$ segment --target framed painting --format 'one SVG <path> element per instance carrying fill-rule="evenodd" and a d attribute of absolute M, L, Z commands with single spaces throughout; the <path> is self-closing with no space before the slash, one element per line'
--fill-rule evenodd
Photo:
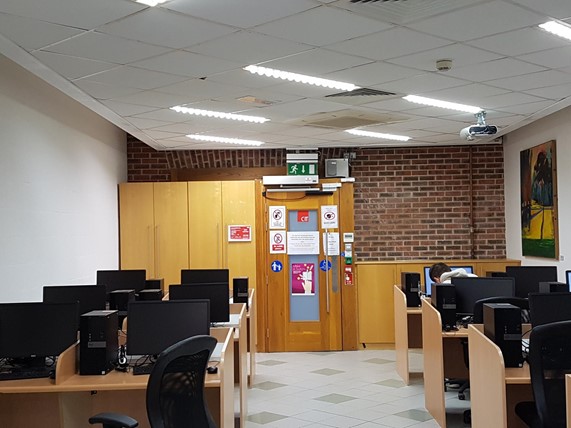
<path fill-rule="evenodd" d="M 522 256 L 529 256 L 555 259 L 559 258 L 556 174 L 556 142 L 552 140 L 520 152 L 521 220 Z"/>

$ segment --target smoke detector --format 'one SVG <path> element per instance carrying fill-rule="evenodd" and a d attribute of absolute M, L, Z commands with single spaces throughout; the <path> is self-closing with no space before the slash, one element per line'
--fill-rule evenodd
<path fill-rule="evenodd" d="M 452 67 L 452 60 L 448 59 L 441 59 L 436 61 L 436 67 L 438 71 L 440 71 L 444 72 L 449 71 Z"/>

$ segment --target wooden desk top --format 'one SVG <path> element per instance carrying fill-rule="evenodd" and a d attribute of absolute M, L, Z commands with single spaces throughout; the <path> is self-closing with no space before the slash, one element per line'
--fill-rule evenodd
<path fill-rule="evenodd" d="M 468 336 L 468 329 L 463 327 L 459 327 L 458 330 L 444 331 L 442 331 L 442 335 L 443 339 L 456 338 L 467 338 Z"/>
<path fill-rule="evenodd" d="M 124 372 L 112 371 L 105 375 L 89 376 L 83 376 L 75 373 L 63 380 L 58 379 L 54 380 L 45 378 L 39 379 L 11 380 L 0 382 L 0 394 L 7 393 L 35 393 L 68 392 L 103 390 L 131 390 L 146 389 L 149 377 L 149 375 L 134 375 L 130 372 Z M 233 329 L 229 328 L 211 329 L 211 335 L 221 342 L 225 344 L 222 350 L 223 355 L 229 343 L 233 343 Z M 220 386 L 220 370 L 215 374 L 206 374 L 205 387 L 216 387 Z M 75 359 L 77 349 L 71 348 L 64 353 L 59 357 L 68 360 Z"/>

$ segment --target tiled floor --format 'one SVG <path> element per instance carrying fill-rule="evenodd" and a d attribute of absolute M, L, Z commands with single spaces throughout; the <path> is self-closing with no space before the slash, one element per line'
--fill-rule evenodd
<path fill-rule="evenodd" d="M 434 427 L 438 426 L 424 407 L 424 390 L 421 378 L 415 378 L 410 386 L 406 386 L 395 371 L 395 354 L 393 350 L 362 350 L 349 352 L 326 352 L 257 354 L 256 384 L 249 390 L 247 428 L 266 427 L 296 428 L 301 427 L 315 428 L 320 427 L 358 427 L 362 428 L 377 427 Z M 470 403 L 458 400 L 455 392 L 447 392 L 446 397 L 449 427 L 463 427 L 462 412 Z M 413 353 L 411 366 L 421 372 L 422 355 Z"/>

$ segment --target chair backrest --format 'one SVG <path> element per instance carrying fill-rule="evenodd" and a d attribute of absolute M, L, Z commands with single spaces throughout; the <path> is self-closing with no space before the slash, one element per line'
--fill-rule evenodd
<path fill-rule="evenodd" d="M 508 303 L 518 307 L 522 309 L 522 322 L 529 322 L 528 317 L 529 304 L 527 299 L 518 297 L 491 297 L 487 298 L 476 301 L 474 305 L 473 319 L 473 323 L 478 324 L 483 324 L 483 305 L 486 303 Z"/>
<path fill-rule="evenodd" d="M 208 409 L 204 396 L 204 388 L 205 376 L 208 362 L 217 342 L 216 338 L 201 335 L 192 337 L 181 341 L 169 347 L 159 355 L 149 379 L 146 398 L 148 419 L 152 428 L 180 428 L 184 427 L 201 428 L 215 428 L 216 426 Z"/>
<path fill-rule="evenodd" d="M 532 387 L 536 408 L 542 427 L 557 428 L 566 426 L 566 409 L 565 374 L 571 373 L 571 320 L 536 326 L 531 332 L 529 346 L 529 361 Z"/>

